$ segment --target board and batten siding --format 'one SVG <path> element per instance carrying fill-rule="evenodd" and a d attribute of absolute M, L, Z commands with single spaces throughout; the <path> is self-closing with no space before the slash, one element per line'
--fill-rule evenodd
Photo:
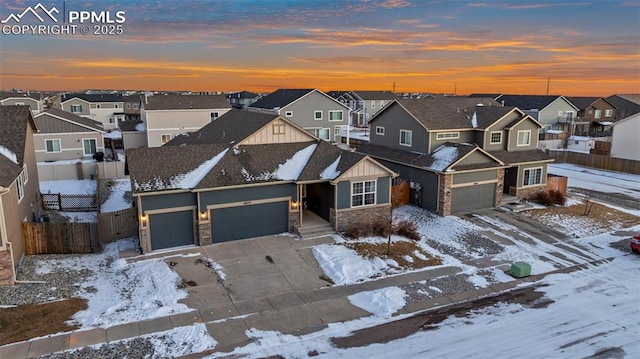
<path fill-rule="evenodd" d="M 307 132 L 295 127 L 281 119 L 278 119 L 273 121 L 243 141 L 242 140 L 242 145 L 268 144 L 281 143 L 296 143 L 316 140 Z M 280 129 L 284 129 L 284 133 L 277 133 Z"/>

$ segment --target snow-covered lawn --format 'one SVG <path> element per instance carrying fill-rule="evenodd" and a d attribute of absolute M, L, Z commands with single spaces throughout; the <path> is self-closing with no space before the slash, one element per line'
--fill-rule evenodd
<path fill-rule="evenodd" d="M 125 178 L 121 179 L 115 179 L 109 180 L 110 185 L 109 188 L 109 196 L 105 202 L 101 205 L 100 209 L 102 213 L 112 212 L 124 209 L 131 208 L 132 203 L 130 198 L 125 198 L 126 191 L 131 192 L 131 183 L 129 178 Z"/>
<path fill-rule="evenodd" d="M 625 173 L 601 170 L 563 163 L 549 164 L 548 169 L 548 173 L 568 177 L 568 187 L 580 188 L 586 190 L 593 190 L 606 193 L 621 193 L 640 200 L 640 175 L 629 174 Z"/>
<path fill-rule="evenodd" d="M 59 180 L 57 181 L 41 181 L 39 186 L 41 193 L 81 194 L 90 194 L 92 195 L 96 193 L 96 180 Z"/>
<path fill-rule="evenodd" d="M 37 273 L 50 273 L 54 271 L 74 271 L 85 270 L 93 272 L 80 286 L 78 297 L 88 299 L 88 308 L 75 314 L 72 320 L 82 328 L 108 327 L 124 323 L 149 319 L 191 311 L 187 306 L 177 301 L 187 296 L 187 291 L 177 288 L 182 279 L 161 259 L 151 259 L 130 263 L 118 257 L 118 252 L 134 246 L 129 240 L 107 244 L 103 254 L 76 256 L 70 258 L 42 261 L 38 263 Z"/>

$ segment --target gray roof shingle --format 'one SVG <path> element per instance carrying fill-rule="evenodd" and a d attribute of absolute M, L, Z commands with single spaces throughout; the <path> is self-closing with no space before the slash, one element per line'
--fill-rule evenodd
<path fill-rule="evenodd" d="M 552 162 L 553 160 L 550 156 L 543 151 L 539 150 L 529 150 L 527 151 L 491 151 L 490 153 L 503 162 L 507 165 L 512 165 L 520 163 L 541 162 L 546 162 L 544 161 Z"/>
<path fill-rule="evenodd" d="M 545 108 L 554 101 L 560 97 L 559 95 L 502 95 L 496 100 L 501 103 L 504 101 L 504 106 L 514 106 L 519 108 L 522 110 L 535 110 L 533 109 L 541 110 Z"/>
<path fill-rule="evenodd" d="M 166 95 L 159 95 L 147 96 L 142 98 L 142 104 L 145 110 L 170 110 L 193 109 L 221 109 L 232 108 L 228 99 L 225 95 L 188 95 L 168 94 Z"/>
<path fill-rule="evenodd" d="M 40 119 L 50 115 L 60 117 L 69 121 L 77 123 L 98 131 L 104 131 L 103 125 L 99 122 L 91 119 L 76 115 L 72 113 L 56 108 L 51 108 L 44 112 L 39 113 L 38 115 L 34 116 L 34 120 L 38 123 L 38 119 Z"/>
<path fill-rule="evenodd" d="M 60 101 L 64 102 L 70 100 L 74 98 L 78 98 L 86 101 L 91 103 L 108 102 L 124 102 L 123 94 L 97 94 L 75 93 L 70 93 L 68 94 L 63 94 Z"/>
<path fill-rule="evenodd" d="M 281 108 L 289 104 L 305 95 L 314 90 L 315 89 L 279 89 L 269 94 L 264 96 L 249 106 L 254 108 L 273 109 Z"/>
<path fill-rule="evenodd" d="M 399 98 L 393 92 L 389 91 L 352 91 L 364 100 L 393 100 Z"/>
<path fill-rule="evenodd" d="M 32 125 L 35 131 L 35 124 L 32 120 L 30 109 L 28 106 L 0 106 L 0 146 L 3 146 L 15 155 L 18 163 L 16 164 L 5 156 L 0 154 L 0 186 L 8 187 L 14 181 L 21 171 L 24 164 L 24 158 L 27 130 L 27 126 Z"/>

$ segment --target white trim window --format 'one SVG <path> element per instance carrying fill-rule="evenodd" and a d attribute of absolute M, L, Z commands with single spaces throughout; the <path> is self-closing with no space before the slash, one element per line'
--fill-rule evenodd
<path fill-rule="evenodd" d="M 161 143 L 164 144 L 170 141 L 172 137 L 172 135 L 170 134 L 161 134 Z"/>
<path fill-rule="evenodd" d="M 436 135 L 436 139 L 439 140 L 459 139 L 460 135 L 460 133 L 458 132 L 444 132 L 442 133 L 437 133 Z"/>
<path fill-rule="evenodd" d="M 91 156 L 95 153 L 97 152 L 97 140 L 94 138 L 90 138 L 88 139 L 83 139 L 83 152 L 84 156 Z"/>
<path fill-rule="evenodd" d="M 72 104 L 70 107 L 71 113 L 82 113 L 82 105 L 78 104 Z"/>
<path fill-rule="evenodd" d="M 376 135 L 379 135 L 384 136 L 385 132 L 385 127 L 381 126 L 376 126 L 376 132 L 375 130 Z"/>
<path fill-rule="evenodd" d="M 330 110 L 329 113 L 329 121 L 343 121 L 343 111 L 341 110 Z"/>
<path fill-rule="evenodd" d="M 529 146 L 531 142 L 531 130 L 523 130 L 517 132 L 517 146 Z"/>
<path fill-rule="evenodd" d="M 330 128 L 316 128 L 312 129 L 314 136 L 315 136 L 322 140 L 329 141 L 330 139 Z"/>
<path fill-rule="evenodd" d="M 336 125 L 338 126 L 334 126 L 334 138 L 336 138 L 342 136 L 343 131 L 342 127 L 344 126 Z"/>
<path fill-rule="evenodd" d="M 314 120 L 323 120 L 323 111 L 319 110 L 315 111 L 314 112 Z"/>
<path fill-rule="evenodd" d="M 594 114 L 594 118 L 596 119 L 600 119 L 602 116 L 602 110 L 600 109 L 596 109 Z"/>
<path fill-rule="evenodd" d="M 401 128 L 400 133 L 399 140 L 399 144 L 405 146 L 412 146 L 412 131 L 408 130 L 402 130 Z"/>
<path fill-rule="evenodd" d="M 523 186 L 529 186 L 538 185 L 542 183 L 542 169 L 543 168 L 539 167 L 537 168 L 533 168 L 525 169 L 523 173 Z"/>
<path fill-rule="evenodd" d="M 606 109 L 605 112 L 605 117 L 612 117 L 613 115 L 613 109 Z"/>
<path fill-rule="evenodd" d="M 23 183 L 27 184 L 29 179 L 27 167 L 25 164 L 23 167 L 23 170 L 21 174 L 23 181 Z"/>
<path fill-rule="evenodd" d="M 211 112 L 210 115 L 210 119 L 211 121 L 215 121 L 219 116 L 219 113 L 217 112 Z"/>
<path fill-rule="evenodd" d="M 22 173 L 18 176 L 18 177 L 16 181 L 17 192 L 18 200 L 19 202 L 24 196 L 24 185 Z"/>
<path fill-rule="evenodd" d="M 139 109 L 139 104 L 133 104 L 133 109 Z"/>
<path fill-rule="evenodd" d="M 490 134 L 490 144 L 498 144 L 502 143 L 502 131 L 492 131 Z"/>
<path fill-rule="evenodd" d="M 285 113 L 285 117 L 293 117 L 293 111 L 286 111 Z"/>
<path fill-rule="evenodd" d="M 57 153 L 61 152 L 61 140 L 59 139 L 47 139 L 45 140 L 45 144 L 46 152 L 49 153 Z"/>
<path fill-rule="evenodd" d="M 351 185 L 352 192 L 351 193 L 352 200 L 351 207 L 357 207 L 376 204 L 376 180 L 370 180 L 368 181 L 356 182 L 352 182 Z"/>
<path fill-rule="evenodd" d="M 273 124 L 272 127 L 272 133 L 275 135 L 284 135 L 285 133 L 286 125 L 284 124 Z"/>

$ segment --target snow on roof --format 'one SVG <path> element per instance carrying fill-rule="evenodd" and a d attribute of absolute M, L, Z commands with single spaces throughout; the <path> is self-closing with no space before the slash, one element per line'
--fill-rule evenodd
<path fill-rule="evenodd" d="M 584 136 L 571 136 L 570 135 L 569 140 L 580 141 L 587 141 L 592 140 L 592 138 Z"/>
<path fill-rule="evenodd" d="M 341 154 L 337 159 L 320 173 L 320 178 L 322 179 L 326 179 L 331 180 L 339 176 L 341 172 L 337 170 L 338 165 L 341 159 Z"/>
<path fill-rule="evenodd" d="M 549 129 L 550 130 L 546 130 L 545 133 L 552 134 L 561 134 L 565 132 L 561 130 L 557 130 Z"/>
<path fill-rule="evenodd" d="M 280 165 L 274 173 L 274 177 L 278 179 L 285 180 L 297 180 L 316 148 L 317 144 L 314 143 L 299 151 L 284 163 Z"/>
<path fill-rule="evenodd" d="M 181 174 L 176 176 L 171 179 L 171 183 L 172 187 L 177 188 L 187 189 L 194 188 L 202 179 L 206 174 L 210 172 L 213 167 L 222 159 L 228 150 L 227 148 L 212 158 L 204 162 L 199 166 L 193 170 L 185 174 Z"/>
<path fill-rule="evenodd" d="M 458 149 L 456 146 L 452 146 L 442 145 L 432 153 L 433 163 L 428 168 L 438 171 L 442 171 L 450 165 L 458 156 Z"/>
<path fill-rule="evenodd" d="M 597 123 L 601 124 L 599 125 L 608 126 L 613 124 L 613 122 L 611 121 L 601 121 Z"/>
<path fill-rule="evenodd" d="M 18 164 L 17 155 L 6 147 L 1 145 L 0 146 L 0 154 L 4 156 L 8 159 L 12 161 L 13 163 Z"/>
<path fill-rule="evenodd" d="M 478 114 L 474 111 L 471 121 L 472 126 L 473 128 L 477 128 L 478 126 L 477 115 Z"/>
<path fill-rule="evenodd" d="M 146 129 L 145 124 L 142 122 L 138 123 L 135 127 L 135 130 L 138 131 L 145 131 Z"/>
<path fill-rule="evenodd" d="M 122 133 L 118 130 L 114 130 L 110 132 L 104 134 L 104 138 L 117 139 L 123 138 L 122 137 Z"/>
<path fill-rule="evenodd" d="M 243 176 L 247 182 L 260 181 L 266 181 L 270 180 L 273 176 L 271 173 L 267 172 L 266 171 L 257 175 L 253 175 L 248 172 L 244 167 L 242 167 L 241 172 Z"/>

